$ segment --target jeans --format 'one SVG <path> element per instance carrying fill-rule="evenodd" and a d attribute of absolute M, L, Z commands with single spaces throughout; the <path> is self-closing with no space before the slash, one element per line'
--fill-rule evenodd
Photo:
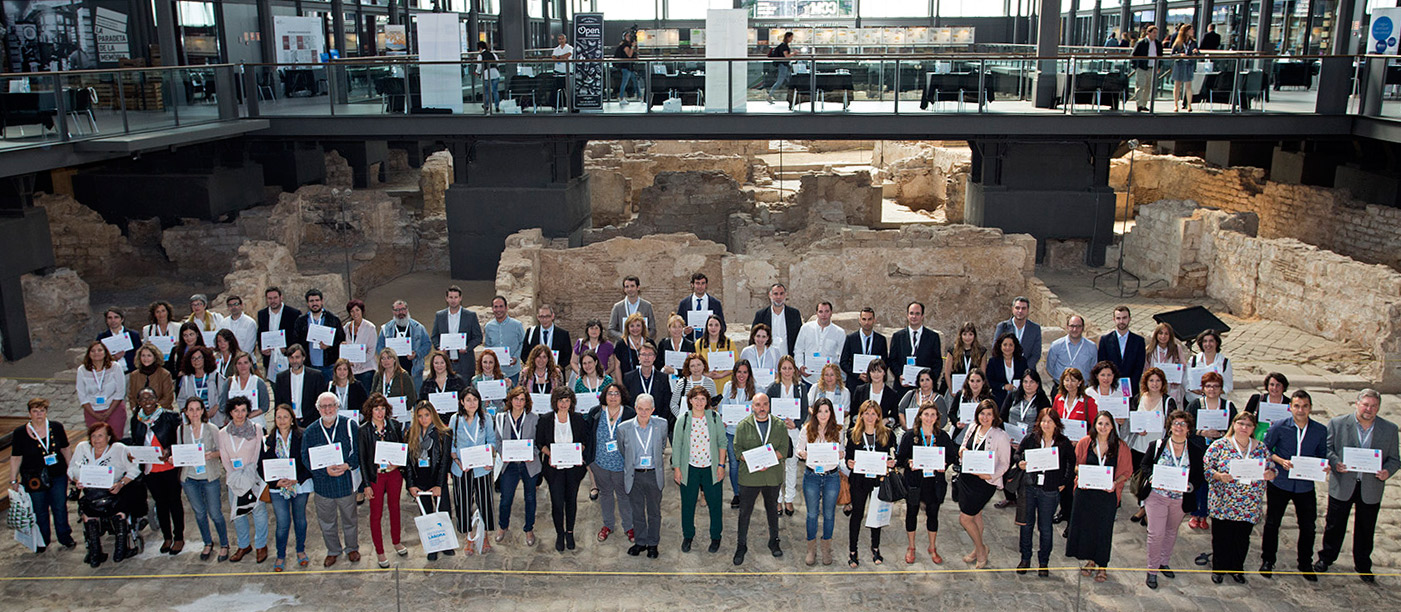
<path fill-rule="evenodd" d="M 778 75 L 775 82 L 769 92 L 771 98 L 780 89 L 790 81 L 792 73 L 791 65 L 787 63 L 780 63 L 777 67 Z"/>
<path fill-rule="evenodd" d="M 305 554 L 307 527 L 306 507 L 310 497 L 309 493 L 299 494 L 289 500 L 277 491 L 272 491 L 271 496 L 276 522 L 276 558 L 285 559 L 289 532 L 294 525 L 296 532 L 296 553 Z"/>
<path fill-rule="evenodd" d="M 682 469 L 687 469 L 685 483 L 681 487 L 682 528 L 683 538 L 688 539 L 695 537 L 695 519 L 697 498 L 699 494 L 704 494 L 710 521 L 709 528 L 711 540 L 721 539 L 723 515 L 721 485 L 714 477 L 715 471 L 714 467 L 699 468 L 689 465 Z"/>
<path fill-rule="evenodd" d="M 252 541 L 256 543 L 256 548 L 266 548 L 268 519 L 267 514 L 267 505 L 261 502 L 255 502 L 251 513 L 252 529 Z M 248 548 L 250 544 L 250 514 L 245 514 L 241 516 L 235 517 L 233 521 L 236 533 L 237 548 Z"/>
<path fill-rule="evenodd" d="M 738 483 L 739 467 L 739 460 L 731 460 L 728 467 L 729 473 L 729 481 L 731 485 L 734 497 L 740 496 L 740 487 Z M 734 442 L 734 433 L 727 433 L 728 445 L 727 456 L 731 458 L 739 457 L 735 454 Z"/>
<path fill-rule="evenodd" d="M 1261 560 L 1272 563 L 1276 561 L 1281 523 L 1289 504 L 1293 503 L 1298 524 L 1297 559 L 1299 567 L 1311 572 L 1313 547 L 1316 533 L 1317 499 L 1313 490 L 1293 493 L 1272 485 L 1267 485 L 1266 497 L 1267 503 L 1266 517 L 1263 530 Z"/>
<path fill-rule="evenodd" d="M 499 78 L 496 79 L 485 79 L 484 84 L 484 104 L 499 110 L 500 102 L 499 84 L 500 80 Z"/>
<path fill-rule="evenodd" d="M 1028 486 L 1024 488 L 1026 515 L 1024 524 L 1020 526 L 1020 553 L 1022 562 L 1029 562 L 1032 554 L 1032 530 L 1039 530 L 1039 547 L 1037 553 L 1038 560 L 1042 566 L 1049 564 L 1053 542 L 1053 527 L 1052 520 L 1059 498 L 1059 491 L 1048 491 L 1042 486 Z"/>
<path fill-rule="evenodd" d="M 621 68 L 621 81 L 618 96 L 621 100 L 625 97 L 628 86 L 630 82 L 638 96 L 643 96 L 640 88 L 641 82 L 641 78 L 633 70 L 626 68 Z"/>
<path fill-rule="evenodd" d="M 499 522 L 501 530 L 505 530 L 509 528 L 511 509 L 517 485 L 524 484 L 524 521 L 523 532 L 533 532 L 536 512 L 536 482 L 539 475 L 533 476 L 529 475 L 527 464 L 522 462 L 511 462 L 505 466 L 498 481 L 501 495 L 500 501 Z"/>
<path fill-rule="evenodd" d="M 822 539 L 827 541 L 832 538 L 834 527 L 836 502 L 840 488 L 840 474 L 834 470 L 820 475 L 810 470 L 805 470 L 803 486 L 806 514 L 806 530 L 807 540 L 815 540 L 817 535 L 819 508 L 823 524 Z"/>
<path fill-rule="evenodd" d="M 374 369 L 369 371 L 354 375 L 355 380 L 360 383 L 364 389 L 371 389 L 375 373 Z"/>
<path fill-rule="evenodd" d="M 1196 496 L 1197 504 L 1197 509 L 1192 514 L 1192 516 L 1200 518 L 1208 518 L 1208 495 L 1199 492 Z"/>
<path fill-rule="evenodd" d="M 53 527 L 59 542 L 72 541 L 72 528 L 69 522 L 67 512 L 67 500 L 68 480 L 66 476 L 60 475 L 51 479 L 51 486 L 47 491 L 33 492 L 29 493 L 36 516 L 35 517 L 41 535 L 46 545 L 51 545 L 56 541 L 50 538 L 50 515 L 52 515 Z"/>
<path fill-rule="evenodd" d="M 222 512 L 221 502 L 223 483 L 219 479 L 207 480 L 185 479 L 182 484 L 203 541 L 207 545 L 213 545 L 208 523 L 212 521 L 219 537 L 218 545 L 222 547 L 228 546 L 227 527 Z"/>

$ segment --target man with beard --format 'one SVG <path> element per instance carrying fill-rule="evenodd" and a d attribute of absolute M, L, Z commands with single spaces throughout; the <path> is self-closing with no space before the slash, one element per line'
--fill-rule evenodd
<path fill-rule="evenodd" d="M 309 311 L 299 317 L 294 328 L 293 337 L 289 339 L 288 345 L 301 344 L 308 349 L 307 364 L 321 372 L 324 380 L 332 379 L 331 369 L 339 358 L 339 346 L 346 340 L 341 320 L 335 315 L 324 310 L 324 296 L 320 290 L 314 288 L 306 291 L 305 298 Z M 316 329 L 311 326 L 322 326 L 330 328 L 330 333 L 318 329 L 318 340 L 313 342 L 308 340 L 309 332 Z M 331 343 L 324 342 L 324 335 L 329 335 L 333 338 Z"/>
<path fill-rule="evenodd" d="M 385 348 L 389 339 L 398 338 L 408 338 L 410 342 L 410 350 L 406 353 L 396 349 L 402 368 L 409 372 L 415 385 L 421 384 L 424 358 L 431 348 L 431 339 L 428 332 L 424 326 L 410 317 L 407 303 L 403 300 L 397 300 L 392 304 L 393 318 L 381 327 L 376 347 L 376 354 Z"/>

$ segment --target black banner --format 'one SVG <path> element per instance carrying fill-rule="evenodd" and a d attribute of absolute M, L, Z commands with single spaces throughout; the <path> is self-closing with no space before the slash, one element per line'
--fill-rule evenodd
<path fill-rule="evenodd" d="M 604 22 L 602 13 L 576 13 L 573 21 L 574 39 L 574 58 L 584 60 L 602 60 L 604 56 L 603 42 Z M 574 64 L 574 106 L 579 109 L 602 109 L 604 90 L 604 65 L 601 61 Z"/>

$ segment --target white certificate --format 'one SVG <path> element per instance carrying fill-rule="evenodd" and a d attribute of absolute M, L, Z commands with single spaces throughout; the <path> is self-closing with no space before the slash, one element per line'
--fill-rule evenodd
<path fill-rule="evenodd" d="M 688 353 L 681 351 L 673 351 L 669 350 L 664 352 L 664 365 L 672 368 L 679 373 L 682 372 L 686 358 Z"/>
<path fill-rule="evenodd" d="M 912 449 L 912 468 L 925 471 L 926 476 L 945 470 L 946 466 L 945 448 L 940 446 L 932 446 L 914 445 Z"/>
<path fill-rule="evenodd" d="M 1160 363 L 1155 366 L 1160 368 L 1164 373 L 1169 384 L 1180 384 L 1183 379 L 1184 371 L 1184 365 L 1175 363 Z"/>
<path fill-rule="evenodd" d="M 1060 465 L 1059 450 L 1057 447 L 1053 446 L 1048 448 L 1024 449 L 1024 455 L 1026 463 L 1025 471 L 1030 473 L 1035 472 L 1045 472 L 1059 469 Z"/>
<path fill-rule="evenodd" d="M 907 365 L 903 367 L 901 376 L 903 384 L 907 386 L 914 386 L 917 380 L 920 370 L 928 369 L 923 366 L 913 365 Z"/>
<path fill-rule="evenodd" d="M 808 443 L 805 464 L 819 474 L 827 473 L 837 468 L 840 458 L 840 451 L 838 443 Z"/>
<path fill-rule="evenodd" d="M 553 412 L 553 408 L 551 405 L 551 394 L 546 393 L 542 394 L 531 393 L 529 396 L 531 400 L 531 413 L 539 415 L 547 415 Z"/>
<path fill-rule="evenodd" d="M 1010 438 L 1012 443 L 1021 444 L 1026 437 L 1027 431 L 1025 426 L 1017 423 L 1004 422 L 1003 428 Z"/>
<path fill-rule="evenodd" d="M 176 344 L 174 336 L 149 336 L 144 340 L 156 347 L 158 351 L 165 355 L 169 355 Z"/>
<path fill-rule="evenodd" d="M 733 427 L 750 414 L 751 410 L 750 404 L 744 403 L 726 403 L 721 405 L 721 414 L 723 423 L 727 426 Z"/>
<path fill-rule="evenodd" d="M 181 467 L 197 467 L 206 466 L 205 451 L 201 442 L 196 444 L 176 444 L 171 446 L 172 454 L 172 462 L 174 466 Z"/>
<path fill-rule="evenodd" d="M 280 329 L 260 333 L 260 345 L 262 349 L 282 349 L 287 347 L 285 330 Z"/>
<path fill-rule="evenodd" d="M 757 368 L 753 370 L 756 389 L 765 389 L 775 381 L 776 377 L 776 370 L 772 368 Z"/>
<path fill-rule="evenodd" d="M 779 465 L 779 460 L 771 444 L 767 444 L 761 447 L 756 447 L 743 452 L 742 455 L 749 473 L 755 473 L 764 469 Z"/>
<path fill-rule="evenodd" d="M 410 337 L 405 336 L 403 337 L 391 337 L 385 338 L 385 347 L 393 351 L 397 357 L 407 357 L 412 351 L 412 342 Z"/>
<path fill-rule="evenodd" d="M 438 413 L 455 413 L 458 405 L 458 395 L 456 391 L 449 391 L 447 392 L 438 392 L 429 394 L 428 399 Z"/>
<path fill-rule="evenodd" d="M 1202 389 L 1202 377 L 1209 372 L 1215 371 L 1215 368 L 1207 366 L 1205 367 L 1189 368 L 1187 374 L 1186 385 L 1189 389 L 1199 391 Z"/>
<path fill-rule="evenodd" d="M 968 424 L 973 423 L 978 403 L 974 402 L 964 402 L 959 404 L 958 418 L 958 422 Z"/>
<path fill-rule="evenodd" d="M 771 398 L 771 411 L 774 417 L 781 419 L 790 419 L 795 421 L 800 418 L 800 400 L 796 398 Z"/>
<path fill-rule="evenodd" d="M 366 362 L 367 358 L 367 347 L 365 344 L 349 343 L 343 343 L 340 347 L 340 356 L 346 359 L 349 363 L 356 364 L 361 364 Z"/>
<path fill-rule="evenodd" d="M 1241 459 L 1233 459 L 1229 460 L 1228 465 L 1229 474 L 1236 480 L 1246 484 L 1264 479 L 1265 465 L 1265 459 L 1246 458 Z"/>
<path fill-rule="evenodd" d="M 509 348 L 504 346 L 496 346 L 494 347 L 486 347 L 486 350 L 492 351 L 497 358 L 499 365 L 503 366 L 511 364 L 514 358 Z"/>
<path fill-rule="evenodd" d="M 711 371 L 724 371 L 733 370 L 735 366 L 735 355 L 733 351 L 715 351 L 708 353 L 707 358 Z"/>
<path fill-rule="evenodd" d="M 1105 491 L 1111 491 L 1114 486 L 1114 466 L 1103 466 L 1096 464 L 1084 464 L 1079 466 L 1077 488 L 1082 489 L 1089 489 Z"/>
<path fill-rule="evenodd" d="M 996 466 L 995 463 L 994 451 L 988 450 L 976 450 L 968 449 L 963 452 L 961 460 L 962 466 L 962 472 L 970 474 L 985 475 L 992 475 L 995 471 Z"/>
<path fill-rule="evenodd" d="M 905 420 L 905 425 L 906 429 L 916 429 L 919 425 L 917 422 L 919 407 L 915 405 L 915 407 L 906 408 L 903 415 Z"/>
<path fill-rule="evenodd" d="M 583 465 L 582 449 L 582 445 L 578 443 L 552 443 L 550 446 L 550 455 L 551 465 L 557 468 L 565 468 Z"/>
<path fill-rule="evenodd" d="M 156 464 L 161 463 L 159 449 L 151 446 L 127 446 L 128 452 L 134 463 L 141 464 Z"/>
<path fill-rule="evenodd" d="M 1155 434 L 1159 434 L 1163 433 L 1163 425 L 1164 417 L 1162 411 L 1135 411 L 1130 414 L 1130 433 Z"/>
<path fill-rule="evenodd" d="M 854 459 L 855 461 L 853 470 L 855 473 L 875 477 L 884 476 L 888 470 L 886 461 L 887 457 L 887 453 L 875 451 L 857 450 Z"/>
<path fill-rule="evenodd" d="M 80 487 L 89 488 L 109 489 L 114 486 L 116 478 L 114 468 L 110 466 L 95 464 L 85 464 L 80 467 L 78 480 Z"/>
<path fill-rule="evenodd" d="M 338 416 L 345 418 L 353 422 L 358 423 L 361 415 L 359 411 L 342 409 L 338 411 Z"/>
<path fill-rule="evenodd" d="M 1129 398 L 1121 395 L 1111 395 L 1099 397 L 1098 410 L 1110 413 L 1116 419 L 1126 419 L 1130 418 L 1129 409 Z"/>
<path fill-rule="evenodd" d="M 385 441 L 377 441 L 375 444 L 374 455 L 374 463 L 381 465 L 406 466 L 407 462 L 408 445 L 404 443 L 391 442 Z"/>
<path fill-rule="evenodd" d="M 105 338 L 101 341 L 110 353 L 119 353 L 134 349 L 128 333 L 122 333 Z"/>
<path fill-rule="evenodd" d="M 386 398 L 390 405 L 393 417 L 394 418 L 403 422 L 408 422 L 411 416 L 408 409 L 406 396 L 395 396 Z"/>
<path fill-rule="evenodd" d="M 1088 435 L 1088 429 L 1086 421 L 1075 419 L 1064 419 L 1062 422 L 1064 428 L 1063 432 L 1066 437 L 1073 442 L 1083 438 Z"/>
<path fill-rule="evenodd" d="M 575 413 L 586 414 L 594 408 L 600 405 L 598 395 L 593 392 L 586 391 L 576 394 L 576 398 Z"/>
<path fill-rule="evenodd" d="M 483 468 L 492 467 L 493 463 L 491 446 L 484 444 L 482 445 L 470 446 L 459 449 L 459 455 L 463 468 L 468 469 Z"/>
<path fill-rule="evenodd" d="M 508 379 L 502 379 L 498 380 L 484 380 L 476 382 L 476 386 L 483 401 L 498 400 L 504 400 L 507 394 L 509 381 Z"/>
<path fill-rule="evenodd" d="M 215 339 L 217 335 L 217 330 L 215 331 L 201 331 L 201 335 L 205 345 L 211 348 L 211 351 L 215 345 Z"/>
<path fill-rule="evenodd" d="M 1223 431 L 1229 428 L 1229 418 L 1227 410 L 1223 408 L 1214 410 L 1202 409 L 1197 412 L 1197 428 L 1200 430 L 1210 430 Z"/>
<path fill-rule="evenodd" d="M 867 373 L 870 363 L 875 360 L 881 357 L 878 355 L 854 354 L 853 359 L 852 372 L 857 375 Z"/>
<path fill-rule="evenodd" d="M 440 335 L 440 350 L 466 350 L 466 344 L 467 334 L 463 333 L 445 333 Z"/>
<path fill-rule="evenodd" d="M 308 323 L 307 332 L 307 336 L 308 348 L 321 348 L 319 344 L 323 344 L 329 347 L 334 345 L 335 333 L 335 328 L 328 326 L 311 323 Z"/>
<path fill-rule="evenodd" d="M 712 310 L 692 310 L 687 313 L 687 325 L 694 330 L 704 331 L 708 320 L 712 313 Z"/>
<path fill-rule="evenodd" d="M 1178 467 L 1159 464 L 1154 464 L 1151 481 L 1153 488 L 1182 493 L 1187 491 L 1189 484 L 1189 466 Z"/>
<path fill-rule="evenodd" d="M 522 440 L 518 439 L 502 440 L 502 458 L 503 462 L 528 462 L 534 460 L 533 445 L 533 440 L 526 439 Z"/>
<path fill-rule="evenodd" d="M 1320 458 L 1297 455 L 1289 459 L 1294 467 L 1289 470 L 1288 478 L 1316 482 L 1325 482 L 1329 466 L 1326 458 Z"/>
<path fill-rule="evenodd" d="M 1289 404 L 1283 403 L 1259 402 L 1259 414 L 1260 420 L 1271 424 L 1290 419 L 1292 418 L 1289 408 Z"/>
<path fill-rule="evenodd" d="M 961 391 L 963 388 L 968 374 L 951 374 L 951 386 L 950 393 Z"/>
<path fill-rule="evenodd" d="M 336 465 L 341 465 L 345 463 L 339 442 L 338 443 L 320 445 L 309 449 L 309 467 L 314 470 L 321 469 Z"/>
<path fill-rule="evenodd" d="M 297 475 L 294 460 L 291 458 L 272 458 L 263 460 L 262 464 L 264 475 L 264 480 L 270 482 L 275 482 L 281 480 L 288 480 L 297 481 Z"/>
<path fill-rule="evenodd" d="M 1382 464 L 1382 454 L 1381 450 L 1353 447 L 1344 447 L 1343 464 L 1349 472 L 1375 474 L 1381 470 Z"/>

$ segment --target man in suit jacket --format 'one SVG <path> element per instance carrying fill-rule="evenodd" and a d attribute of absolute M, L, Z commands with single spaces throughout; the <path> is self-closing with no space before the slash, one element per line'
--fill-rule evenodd
<path fill-rule="evenodd" d="M 569 332 L 554 325 L 555 314 L 551 305 L 541 305 L 537 311 L 537 318 L 538 324 L 527 330 L 521 356 L 522 362 L 529 357 L 531 350 L 537 345 L 544 345 L 551 350 L 558 352 L 557 362 L 569 363 L 572 353 L 572 347 Z"/>
<path fill-rule="evenodd" d="M 320 417 L 316 403 L 319 394 L 327 390 L 327 381 L 317 369 L 305 368 L 306 350 L 301 344 L 292 344 L 286 350 L 290 370 L 282 372 L 276 377 L 273 390 L 274 404 L 287 404 L 293 406 L 293 411 L 300 415 L 299 420 L 302 427 L 310 425 Z"/>
<path fill-rule="evenodd" d="M 1142 336 L 1129 331 L 1131 315 L 1128 306 L 1120 305 L 1115 308 L 1114 315 L 1115 329 L 1101 336 L 1097 349 L 1099 361 L 1109 361 L 1115 364 L 1121 377 L 1129 377 L 1133 396 L 1139 393 L 1139 382 L 1145 369 L 1146 355 L 1146 342 Z M 1081 372 L 1085 377 L 1089 378 L 1089 372 Z"/>
<path fill-rule="evenodd" d="M 716 298 L 707 294 L 708 286 L 708 279 L 705 274 L 696 271 L 691 278 L 691 286 L 693 290 L 693 295 L 683 298 L 678 305 L 677 314 L 684 319 L 688 318 L 688 313 L 694 310 L 709 310 L 714 315 L 718 317 L 723 327 L 725 323 L 725 319 L 721 302 Z M 698 341 L 705 333 L 705 329 L 691 329 L 688 324 L 687 328 L 693 341 Z M 792 333 L 796 334 L 796 329 Z"/>
<path fill-rule="evenodd" d="M 884 361 L 888 353 L 887 339 L 881 334 L 874 332 L 874 310 L 868 306 L 860 310 L 859 321 L 860 328 L 847 336 L 842 349 L 839 365 L 845 377 L 845 383 L 848 390 L 854 392 L 857 387 L 869 381 L 864 369 L 857 372 L 854 368 L 855 355 L 874 355 Z"/>
<path fill-rule="evenodd" d="M 638 351 L 639 367 L 625 374 L 622 381 L 628 392 L 630 402 L 644 393 L 651 395 L 659 406 L 670 406 L 672 397 L 669 378 L 654 367 L 657 349 L 652 343 L 646 342 Z"/>
<path fill-rule="evenodd" d="M 772 305 L 763 308 L 756 312 L 751 327 L 762 323 L 770 328 L 770 345 L 783 351 L 781 354 L 793 355 L 799 331 L 803 323 L 803 318 L 797 309 L 786 308 L 786 287 L 780 283 L 776 283 L 771 286 L 768 294 Z M 780 342 L 781 338 L 786 342 Z"/>
<path fill-rule="evenodd" d="M 1042 338 L 1041 327 L 1037 324 L 1028 320 L 1029 308 L 1029 300 L 1025 297 L 1019 296 L 1014 299 L 1012 306 L 1012 318 L 998 323 L 995 329 L 993 337 L 994 342 L 1005 333 L 1013 333 L 1022 347 L 1024 357 L 1029 369 L 1036 369 L 1042 354 Z"/>
<path fill-rule="evenodd" d="M 929 369 L 933 372 L 942 372 L 942 355 L 940 338 L 936 332 L 923 326 L 925 311 L 924 304 L 913 300 L 907 306 L 907 316 L 908 326 L 893 334 L 890 341 L 887 366 L 901 396 L 913 388 L 915 381 L 909 380 L 902 381 L 903 371 L 910 357 L 914 357 L 914 365 Z"/>
<path fill-rule="evenodd" d="M 656 405 L 654 398 L 644 394 L 635 401 L 636 416 L 618 426 L 616 438 L 624 461 L 623 471 L 625 491 L 629 496 L 635 528 L 635 545 L 628 551 L 633 557 L 645 550 L 649 558 L 657 559 L 661 516 L 660 502 L 667 478 L 664 467 L 664 452 L 667 442 L 668 423 L 665 418 L 652 416 Z"/>
<path fill-rule="evenodd" d="M 1340 554 L 1348 519 L 1355 505 L 1356 509 L 1353 537 L 1353 556 L 1355 571 L 1363 574 L 1362 581 L 1373 583 L 1371 553 L 1373 548 L 1376 523 L 1387 479 L 1401 468 L 1401 457 L 1398 453 L 1398 428 L 1396 424 L 1377 416 L 1381 403 L 1381 395 L 1373 389 L 1364 389 L 1359 394 L 1354 413 L 1337 417 L 1329 421 L 1327 443 L 1329 463 L 1333 471 L 1328 480 L 1328 501 L 1322 547 L 1313 571 L 1324 573 Z M 1345 448 L 1349 447 L 1377 450 L 1381 455 L 1381 470 L 1373 474 L 1350 471 L 1344 464 Z"/>
<path fill-rule="evenodd" d="M 1215 23 L 1207 25 L 1206 32 L 1202 37 L 1199 46 L 1199 50 L 1219 50 L 1221 47 L 1221 35 L 1216 30 Z"/>
<path fill-rule="evenodd" d="M 475 373 L 474 348 L 482 343 L 483 336 L 478 317 L 473 311 L 461 307 L 462 292 L 458 286 L 454 285 L 447 289 L 445 299 L 448 308 L 437 311 L 430 339 L 433 348 L 440 348 L 442 334 L 457 333 L 466 334 L 466 349 L 448 351 L 453 371 L 465 381 L 470 381 Z"/>
<path fill-rule="evenodd" d="M 613 305 L 610 315 L 609 323 L 607 332 L 610 339 L 614 341 L 620 340 L 627 334 L 623 326 L 628 316 L 632 314 L 640 314 L 644 319 L 646 329 L 643 335 L 650 339 L 654 338 L 658 327 L 661 323 L 656 318 L 653 312 L 652 303 L 639 297 L 640 289 L 640 280 L 635 276 L 624 277 L 623 284 L 625 297 Z"/>
<path fill-rule="evenodd" d="M 319 370 L 326 379 L 331 378 L 331 369 L 339 357 L 339 347 L 345 340 L 345 333 L 340 319 L 335 315 L 325 310 L 323 306 L 323 295 L 319 289 L 309 289 L 305 295 L 309 310 L 297 319 L 288 344 L 301 344 L 307 348 L 308 366 Z M 306 340 L 310 324 L 322 325 L 334 329 L 333 342 L 329 344 L 317 343 L 310 343 Z"/>
<path fill-rule="evenodd" d="M 261 333 L 276 330 L 284 330 L 288 345 L 293 344 L 295 324 L 302 314 L 298 309 L 284 304 L 282 290 L 275 285 L 266 289 L 265 296 L 268 306 L 257 311 L 257 321 L 259 336 L 261 340 Z M 266 370 L 273 349 L 263 349 L 261 352 L 263 356 L 263 365 Z"/>

